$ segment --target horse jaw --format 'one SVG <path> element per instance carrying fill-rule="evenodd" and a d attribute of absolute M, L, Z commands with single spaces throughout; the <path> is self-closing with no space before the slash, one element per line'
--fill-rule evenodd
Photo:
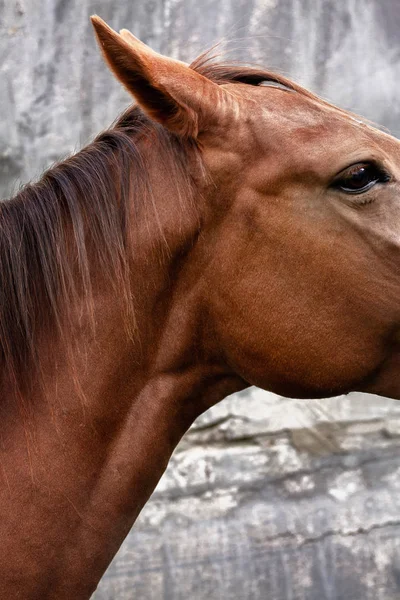
<path fill-rule="evenodd" d="M 371 393 L 381 396 L 388 397 L 393 399 L 400 400 L 400 347 L 398 346 L 390 356 L 384 360 L 373 376 L 368 379 L 361 387 L 359 391 Z"/>

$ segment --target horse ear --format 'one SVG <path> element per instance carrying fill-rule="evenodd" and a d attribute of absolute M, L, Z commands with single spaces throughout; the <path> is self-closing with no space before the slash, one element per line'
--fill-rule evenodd
<path fill-rule="evenodd" d="M 91 18 L 102 53 L 111 70 L 126 88 L 136 99 L 146 113 L 152 118 L 179 135 L 196 138 L 200 132 L 221 121 L 218 109 L 219 105 L 225 114 L 232 99 L 220 86 L 199 74 L 184 63 L 158 54 L 125 29 L 118 34 L 96 15 Z"/>

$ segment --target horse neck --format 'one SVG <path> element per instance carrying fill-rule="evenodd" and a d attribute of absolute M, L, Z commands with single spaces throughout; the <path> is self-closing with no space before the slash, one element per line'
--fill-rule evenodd
<path fill-rule="evenodd" d="M 200 308 L 189 258 L 198 232 L 198 215 L 182 212 L 173 183 L 156 160 L 151 160 L 152 190 L 157 222 L 151 206 L 141 215 L 132 239 L 130 263 L 134 277 L 136 330 L 133 341 L 127 334 L 116 291 L 106 285 L 99 285 L 94 291 L 94 319 L 97 324 L 94 339 L 83 326 L 74 346 L 74 362 L 72 371 L 63 344 L 50 341 L 43 349 L 42 364 L 55 355 L 60 357 L 52 368 L 44 369 L 45 389 L 32 392 L 27 412 L 10 399 L 1 402 L 2 430 L 1 461 L 3 484 L 0 495 L 2 549 L 0 563 L 2 597 L 89 599 L 99 580 L 157 483 L 177 442 L 196 416 L 206 408 L 241 387 L 241 383 L 205 352 L 198 326 Z"/>

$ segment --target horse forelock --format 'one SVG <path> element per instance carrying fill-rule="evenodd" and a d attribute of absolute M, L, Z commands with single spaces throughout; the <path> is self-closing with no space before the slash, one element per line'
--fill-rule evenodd
<path fill-rule="evenodd" d="M 209 79 L 220 85 L 228 83 L 240 83 L 255 86 L 262 86 L 275 87 L 298 93 L 299 95 L 307 98 L 324 108 L 328 108 L 339 115 L 361 125 L 370 127 L 387 132 L 386 128 L 368 119 L 350 111 L 337 106 L 307 89 L 281 74 L 266 69 L 258 66 L 252 66 L 224 63 L 219 61 L 219 54 L 212 48 L 199 56 L 190 66 L 190 67 Z"/>

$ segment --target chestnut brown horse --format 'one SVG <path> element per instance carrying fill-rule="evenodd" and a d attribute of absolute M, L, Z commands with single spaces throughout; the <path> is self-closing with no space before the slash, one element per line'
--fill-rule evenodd
<path fill-rule="evenodd" d="M 190 66 L 158 55 L 125 30 L 117 34 L 96 16 L 93 23 L 103 55 L 115 75 L 139 103 L 83 151 L 47 172 L 42 179 L 1 205 L 0 230 L 1 476 L 0 499 L 0 598 L 87 600 L 159 480 L 177 443 L 196 416 L 229 394 L 253 384 L 280 394 L 298 397 L 321 397 L 359 390 L 400 398 L 399 342 L 400 312 L 400 142 L 323 101 L 289 81 L 264 70 L 212 64 L 203 57 Z"/>

